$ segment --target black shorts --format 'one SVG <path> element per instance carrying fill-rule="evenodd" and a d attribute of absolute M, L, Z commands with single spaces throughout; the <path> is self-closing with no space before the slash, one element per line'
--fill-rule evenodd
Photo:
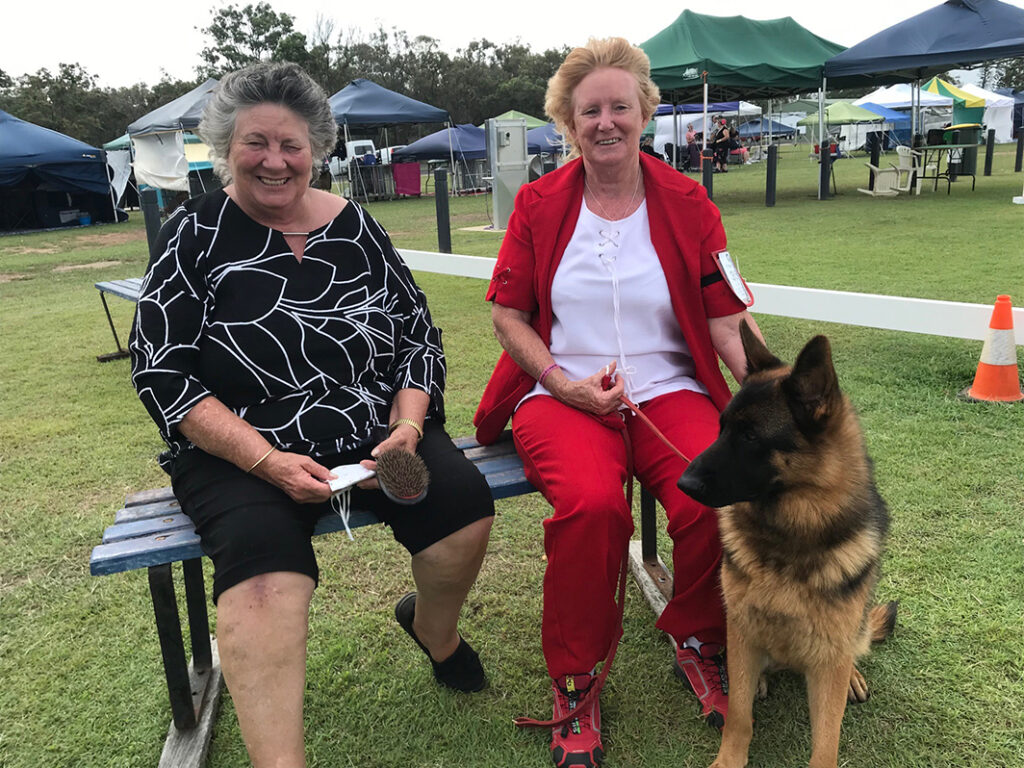
<path fill-rule="evenodd" d="M 174 458 L 171 468 L 172 487 L 183 511 L 194 521 L 203 552 L 214 562 L 213 598 L 215 603 L 224 590 L 262 573 L 285 571 L 307 574 L 317 583 L 319 572 L 311 540 L 316 521 L 325 514 L 336 514 L 328 502 L 300 505 L 275 486 L 195 447 Z M 454 444 L 442 426 L 428 420 L 418 450 L 432 476 L 426 498 L 416 505 L 400 505 L 388 500 L 380 490 L 352 489 L 351 508 L 371 511 L 392 529 L 394 537 L 413 555 L 470 524 L 494 514 L 494 505 L 486 480 Z M 346 453 L 317 457 L 318 462 L 329 468 L 370 458 L 371 444 Z"/>

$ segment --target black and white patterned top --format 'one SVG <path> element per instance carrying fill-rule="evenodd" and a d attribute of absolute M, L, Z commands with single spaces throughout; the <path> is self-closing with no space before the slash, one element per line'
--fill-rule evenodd
<path fill-rule="evenodd" d="M 384 437 L 394 392 L 407 387 L 426 391 L 432 400 L 428 415 L 442 420 L 446 370 L 440 331 L 432 323 L 424 297 L 381 225 L 352 200 L 332 222 L 309 233 L 301 262 L 296 259 L 281 233 L 251 220 L 221 189 L 185 202 L 163 226 L 142 289 L 130 342 L 133 385 L 171 450 L 160 458 L 163 466 L 192 444 L 177 430 L 181 419 L 201 400 L 212 394 L 279 448 L 315 456 L 344 451 Z"/>

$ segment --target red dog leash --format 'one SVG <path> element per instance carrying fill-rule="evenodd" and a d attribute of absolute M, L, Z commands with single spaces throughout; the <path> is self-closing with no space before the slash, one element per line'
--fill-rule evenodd
<path fill-rule="evenodd" d="M 687 464 L 692 461 L 686 456 L 674 445 L 668 439 L 645 414 L 643 414 L 639 407 L 631 401 L 625 395 L 621 395 L 619 399 L 627 408 L 649 427 L 656 436 L 676 455 Z M 607 391 L 612 385 L 612 379 L 611 375 L 606 373 L 602 380 L 602 388 Z"/>

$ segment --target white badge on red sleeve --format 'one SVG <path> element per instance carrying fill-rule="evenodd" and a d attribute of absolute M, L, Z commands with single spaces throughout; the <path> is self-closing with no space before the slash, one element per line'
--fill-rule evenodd
<path fill-rule="evenodd" d="M 729 288 L 746 307 L 752 306 L 754 302 L 752 294 L 731 257 L 728 251 L 723 250 L 712 254 L 715 263 Z"/>

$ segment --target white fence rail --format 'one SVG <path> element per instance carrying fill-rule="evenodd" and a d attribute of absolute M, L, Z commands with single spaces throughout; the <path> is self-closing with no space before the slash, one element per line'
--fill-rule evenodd
<path fill-rule="evenodd" d="M 984 340 L 987 336 L 993 305 L 987 305 L 764 284 L 750 283 L 756 299 L 752 312 L 763 314 L 965 339 Z M 496 259 L 492 258 L 400 249 L 401 254 L 412 270 L 484 279 L 491 279 Z M 1024 327 L 1024 308 L 1013 308 L 1014 327 Z"/>

